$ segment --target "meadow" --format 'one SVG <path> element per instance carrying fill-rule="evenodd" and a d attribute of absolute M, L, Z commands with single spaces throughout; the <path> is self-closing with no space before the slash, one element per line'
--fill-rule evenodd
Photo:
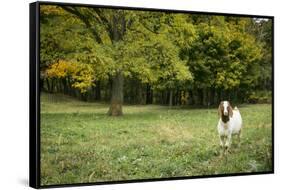
<path fill-rule="evenodd" d="M 80 101 L 64 95 L 42 93 L 41 99 L 41 185 L 63 184 L 142 179 L 223 174 L 272 171 L 272 137 L 271 104 L 248 104 L 238 105 L 243 119 L 241 146 L 238 147 L 234 137 L 230 152 L 222 157 L 217 130 L 218 115 L 217 108 L 172 107 L 155 105 L 123 105 L 124 115 L 119 117 L 111 117 L 107 115 L 109 105 L 105 103 L 93 103 Z"/>

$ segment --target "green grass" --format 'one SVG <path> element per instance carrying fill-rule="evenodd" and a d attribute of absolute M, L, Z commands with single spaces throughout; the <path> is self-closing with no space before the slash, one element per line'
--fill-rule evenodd
<path fill-rule="evenodd" d="M 221 152 L 217 130 L 217 109 L 192 109 L 179 107 L 171 109 L 167 107 L 154 105 L 134 106 L 123 106 L 124 117 L 110 117 L 106 115 L 108 104 L 82 102 L 66 96 L 58 95 L 42 94 L 41 99 L 41 185 L 79 183 L 124 180 L 186 176 L 193 176 L 253 172 L 264 172 L 272 170 L 271 109 L 271 104 L 249 105 L 243 105 L 239 106 L 244 122 L 240 149 L 234 141 L 228 156 L 221 156 Z"/>

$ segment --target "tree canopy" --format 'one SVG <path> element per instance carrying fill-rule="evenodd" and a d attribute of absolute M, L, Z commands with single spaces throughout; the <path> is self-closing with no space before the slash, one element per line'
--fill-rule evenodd
<path fill-rule="evenodd" d="M 195 104 L 213 104 L 223 98 L 228 97 L 245 102 L 253 91 L 271 89 L 271 46 L 272 34 L 271 28 L 272 24 L 270 19 L 260 19 L 245 17 L 237 17 L 164 12 L 81 7 L 46 5 L 40 5 L 40 62 L 42 89 L 51 92 L 61 92 L 78 97 L 86 101 L 96 100 L 111 101 L 109 115 L 122 115 L 122 105 L 124 101 L 128 103 L 156 103 L 173 105 L 190 103 Z"/>

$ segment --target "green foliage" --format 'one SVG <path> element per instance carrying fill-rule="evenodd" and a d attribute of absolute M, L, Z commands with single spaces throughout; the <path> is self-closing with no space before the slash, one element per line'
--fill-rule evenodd
<path fill-rule="evenodd" d="M 262 55 L 263 55 L 259 61 L 259 66 L 257 70 L 256 68 L 256 72 L 259 73 L 258 76 L 258 80 L 255 81 L 255 85 L 260 89 L 263 90 L 270 89 L 271 85 L 272 78 L 271 73 L 272 75 L 272 39 L 273 41 L 272 34 L 272 21 L 270 20 L 258 19 L 254 19 L 253 21 L 248 24 L 247 28 L 250 34 L 252 34 L 262 46 Z"/>
<path fill-rule="evenodd" d="M 73 57 L 78 53 L 86 53 L 89 48 L 93 40 L 90 36 L 88 31 L 78 19 L 74 17 L 70 16 L 70 14 L 66 12 L 59 7 L 55 6 L 41 6 L 40 17 L 40 59 L 41 63 L 40 66 L 42 72 L 51 64 L 61 59 L 69 59 Z"/>
<path fill-rule="evenodd" d="M 117 73 L 122 73 L 125 78 L 125 82 L 137 80 L 140 85 L 148 85 L 154 92 L 175 91 L 205 91 L 210 94 L 211 90 L 219 92 L 228 92 L 232 93 L 238 90 L 242 97 L 241 101 L 245 100 L 249 90 L 271 90 L 271 68 L 272 58 L 271 54 L 272 28 L 271 20 L 239 17 L 203 15 L 123 10 L 60 6 L 53 6 L 41 5 L 40 58 L 41 79 L 48 83 L 48 76 L 44 74 L 47 69 L 60 60 L 66 60 L 84 65 L 83 72 L 88 74 L 93 74 L 91 81 L 89 76 L 84 82 L 72 86 L 88 93 L 92 90 L 96 82 L 103 84 L 111 84 Z M 194 96 L 204 97 L 196 92 Z M 80 75 L 76 81 L 83 80 Z M 89 71 L 85 72 L 88 67 Z"/>
<path fill-rule="evenodd" d="M 127 59 L 125 64 L 130 65 L 129 70 L 128 76 L 133 77 L 138 77 L 143 83 L 147 83 L 151 84 L 154 88 L 173 88 L 176 84 L 178 82 L 190 80 L 192 79 L 192 77 L 185 62 L 181 60 L 178 56 L 179 50 L 172 44 L 165 40 L 152 42 L 148 44 L 145 43 L 137 49 L 133 48 L 129 50 L 128 55 L 132 55 L 131 58 L 136 56 L 136 59 Z"/>
<path fill-rule="evenodd" d="M 257 104 L 258 103 L 272 103 L 272 93 L 267 91 L 253 91 L 255 92 L 251 92 L 248 98 L 248 102 L 251 103 Z"/>
<path fill-rule="evenodd" d="M 126 34 L 125 38 L 127 43 L 124 47 L 121 56 L 128 70 L 125 69 L 125 74 L 130 77 L 138 77 L 141 82 L 150 84 L 154 89 L 168 89 L 175 88 L 177 85 L 192 81 L 192 76 L 185 61 L 181 60 L 179 56 L 180 48 L 192 42 L 194 38 L 194 29 L 192 25 L 188 23 L 188 16 L 179 14 L 175 15 L 168 15 L 161 13 L 152 13 L 142 12 L 138 14 L 139 17 L 138 22 L 134 22 L 130 28 L 131 30 Z"/>
<path fill-rule="evenodd" d="M 230 22 L 225 22 L 224 17 L 209 16 L 208 22 L 200 22 L 197 26 L 197 38 L 188 52 L 182 52 L 182 56 L 187 59 L 192 73 L 194 74 L 195 85 L 201 87 L 201 88 L 210 87 L 228 90 L 236 88 L 242 84 L 250 87 L 257 78 L 258 74 L 256 71 L 258 67 L 258 62 L 261 58 L 261 45 L 255 41 L 254 37 L 241 30 L 247 21 L 242 19 L 239 23 L 234 25 Z M 210 24 L 210 22 L 215 24 Z"/>
<path fill-rule="evenodd" d="M 187 44 L 188 40 L 194 35 L 194 31 L 183 15 L 173 15 L 168 22 L 169 17 L 162 13 L 153 13 L 149 14 L 145 12 L 136 13 L 131 11 L 123 11 L 119 13 L 128 19 L 133 15 L 141 18 L 132 20 L 130 26 L 123 39 L 113 43 L 111 38 L 111 44 L 104 36 L 112 38 L 111 34 L 104 25 L 101 29 L 97 28 L 97 30 L 104 30 L 108 35 L 101 34 L 99 38 L 103 39 L 101 44 L 91 39 L 87 33 L 88 29 L 83 28 L 83 19 L 71 16 L 67 12 L 63 15 L 56 14 L 51 17 L 47 14 L 43 11 L 43 15 L 47 15 L 45 19 L 47 21 L 42 23 L 42 50 L 41 52 L 42 62 L 48 62 L 57 58 L 74 58 L 79 62 L 90 64 L 97 73 L 96 77 L 100 79 L 106 79 L 110 76 L 114 76 L 115 71 L 122 70 L 126 76 L 136 75 L 143 83 L 157 84 L 157 86 L 166 86 L 169 88 L 176 84 L 171 84 L 177 81 L 189 80 L 192 78 L 187 66 L 178 56 L 180 48 L 175 45 L 180 44 Z M 109 20 L 117 16 L 116 11 L 107 11 L 101 10 L 97 13 L 94 9 L 79 8 L 80 14 L 93 15 L 102 19 L 104 18 Z M 46 44 L 48 40 L 58 43 L 59 47 L 53 48 L 48 44 Z M 100 22 L 89 18 L 89 22 L 95 26 L 102 25 Z M 170 33 L 178 36 L 175 41 L 171 41 Z M 135 36 L 136 32 L 144 34 L 136 39 Z M 158 23 L 151 31 L 146 29 Z M 65 30 L 74 35 L 68 37 Z M 55 36 L 55 39 L 46 39 L 49 36 Z M 64 25 L 57 25 L 64 20 Z M 179 27 L 181 23 L 186 27 Z M 58 10 L 65 11 L 58 7 Z M 82 35 L 87 34 L 86 37 Z M 147 26 L 149 23 L 151 26 Z"/>

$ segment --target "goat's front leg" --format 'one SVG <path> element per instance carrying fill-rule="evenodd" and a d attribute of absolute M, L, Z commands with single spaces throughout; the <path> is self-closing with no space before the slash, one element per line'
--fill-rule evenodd
<path fill-rule="evenodd" d="M 231 133 L 227 135 L 227 137 L 225 145 L 226 148 L 229 149 L 231 144 L 231 136 L 232 138 Z"/>
<path fill-rule="evenodd" d="M 223 147 L 224 147 L 225 143 L 225 136 L 221 135 L 219 136 L 220 138 L 220 146 Z"/>

